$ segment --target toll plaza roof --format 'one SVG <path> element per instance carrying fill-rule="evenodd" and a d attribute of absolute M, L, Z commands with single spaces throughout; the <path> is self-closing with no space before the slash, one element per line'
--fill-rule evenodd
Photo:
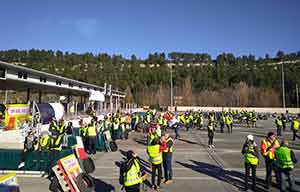
<path fill-rule="evenodd" d="M 53 93 L 79 95 L 83 95 L 88 94 L 92 91 L 106 92 L 106 95 L 110 95 L 109 90 L 104 87 L 68 78 L 36 70 L 13 64 L 5 62 L 0 61 L 0 89 L 25 91 L 29 88 L 31 92 L 40 91 L 44 93 Z M 116 90 L 111 90 L 111 94 L 114 96 L 124 97 L 126 93 Z"/>

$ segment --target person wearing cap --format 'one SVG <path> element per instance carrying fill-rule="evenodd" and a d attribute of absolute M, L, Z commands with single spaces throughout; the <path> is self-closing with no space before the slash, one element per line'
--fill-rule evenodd
<path fill-rule="evenodd" d="M 248 135 L 242 149 L 242 154 L 244 155 L 245 169 L 245 189 L 243 190 L 247 191 L 249 187 L 248 183 L 248 179 L 250 176 L 250 171 L 251 169 L 252 177 L 252 190 L 255 191 L 256 189 L 256 169 L 258 165 L 259 161 L 258 155 L 257 144 L 255 143 L 253 135 Z"/>
<path fill-rule="evenodd" d="M 142 174 L 141 167 L 139 159 L 136 154 L 132 151 L 128 151 L 126 154 L 126 161 L 122 164 L 121 168 L 120 177 L 121 178 L 120 182 L 124 187 L 126 192 L 139 192 L 140 190 L 140 185 L 143 181 L 142 177 L 141 176 Z"/>
<path fill-rule="evenodd" d="M 280 184 L 280 191 L 287 191 L 287 183 L 289 187 L 289 189 L 288 191 L 294 191 L 294 179 L 292 173 L 294 166 L 297 162 L 297 160 L 294 153 L 288 146 L 288 142 L 287 140 L 283 140 L 280 147 L 277 148 L 275 152 L 276 160 L 277 158 L 276 163 L 278 167 L 280 179 L 279 178 Z"/>
<path fill-rule="evenodd" d="M 261 153 L 265 160 L 266 172 L 266 178 L 265 176 L 266 183 L 266 187 L 269 191 L 270 185 L 271 187 L 272 175 L 272 170 L 275 172 L 277 184 L 279 181 L 278 172 L 275 165 L 275 150 L 280 146 L 279 141 L 278 141 L 274 132 L 269 132 L 267 135 L 267 137 L 261 141 Z"/>

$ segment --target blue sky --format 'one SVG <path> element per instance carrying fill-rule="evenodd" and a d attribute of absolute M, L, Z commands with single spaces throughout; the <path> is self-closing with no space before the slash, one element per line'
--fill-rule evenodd
<path fill-rule="evenodd" d="M 222 52 L 230 52 L 236 55 L 251 54 L 258 56 L 263 56 L 267 53 L 274 56 L 279 49 L 285 52 L 295 52 L 300 50 L 300 0 L 294 0 L 85 0 L 2 0 L 0 8 L 0 49 L 50 49 L 81 53 L 85 52 L 117 54 L 121 54 L 126 57 L 135 54 L 142 59 L 152 52 L 164 52 L 168 53 L 174 51 L 208 53 L 214 57 Z"/>

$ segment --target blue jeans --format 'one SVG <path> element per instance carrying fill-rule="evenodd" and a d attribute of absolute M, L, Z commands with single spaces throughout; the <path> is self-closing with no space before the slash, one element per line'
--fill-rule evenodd
<path fill-rule="evenodd" d="M 165 180 L 172 180 L 173 173 L 172 170 L 172 153 L 165 153 L 164 151 L 163 156 L 163 160 L 164 176 Z"/>
<path fill-rule="evenodd" d="M 277 126 L 277 136 L 281 136 L 281 134 L 282 126 Z"/>
<path fill-rule="evenodd" d="M 180 126 L 179 128 L 180 124 L 178 123 L 175 124 L 171 127 L 174 128 L 175 134 L 175 139 L 179 139 L 180 138 L 179 131 Z"/>
<path fill-rule="evenodd" d="M 288 191 L 293 191 L 294 185 L 294 178 L 292 172 L 292 170 L 286 169 L 287 170 L 283 169 L 279 169 L 280 179 L 280 191 L 287 191 L 288 188 L 290 190 Z"/>

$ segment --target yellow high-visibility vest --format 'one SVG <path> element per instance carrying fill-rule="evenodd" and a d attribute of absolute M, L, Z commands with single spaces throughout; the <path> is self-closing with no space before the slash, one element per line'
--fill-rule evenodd
<path fill-rule="evenodd" d="M 157 165 L 162 163 L 162 154 L 159 150 L 160 146 L 159 144 L 155 145 L 150 145 L 147 147 L 149 156 L 149 160 L 152 164 Z"/>
<path fill-rule="evenodd" d="M 124 175 L 124 186 L 127 187 L 135 185 L 139 183 L 142 183 L 142 179 L 139 175 L 140 170 L 140 166 L 138 160 L 135 159 L 134 162 L 129 170 L 125 173 L 124 173 L 123 177 Z"/>
<path fill-rule="evenodd" d="M 94 126 L 89 126 L 87 129 L 87 136 L 88 136 L 92 137 L 90 136 L 96 136 L 97 135 L 96 131 L 96 127 Z"/>
<path fill-rule="evenodd" d="M 174 142 L 172 138 L 170 136 L 167 140 L 167 144 L 169 141 L 172 141 L 173 145 L 170 147 L 169 147 L 162 152 L 171 152 L 172 153 L 173 152 Z"/>

